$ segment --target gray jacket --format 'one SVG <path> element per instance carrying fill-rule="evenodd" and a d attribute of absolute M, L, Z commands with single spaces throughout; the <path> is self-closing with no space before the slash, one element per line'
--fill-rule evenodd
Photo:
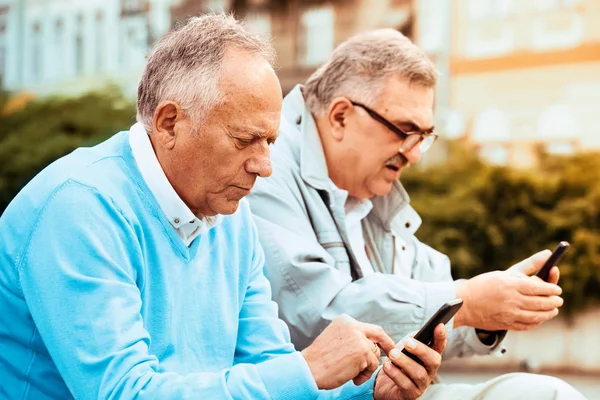
<path fill-rule="evenodd" d="M 380 325 L 393 339 L 398 340 L 408 333 L 419 329 L 444 302 L 455 298 L 455 284 L 451 276 L 449 259 L 445 255 L 418 241 L 414 234 L 420 225 L 420 217 L 409 204 L 409 198 L 401 184 L 397 183 L 390 194 L 372 199 L 373 209 L 363 221 L 363 230 L 368 256 L 377 273 L 363 277 L 349 243 L 344 222 L 344 209 L 333 206 L 326 163 L 316 124 L 306 108 L 299 85 L 284 99 L 279 139 L 272 149 L 273 175 L 267 179 L 259 179 L 249 198 L 251 207 L 266 256 L 265 272 L 272 285 L 274 300 L 279 304 L 281 317 L 290 327 L 292 340 L 298 349 L 307 347 L 336 316 L 346 313 L 361 321 Z M 450 335 L 445 357 L 457 355 L 488 354 L 497 346 L 486 346 L 478 340 L 473 328 L 463 327 L 453 330 L 451 321 L 448 325 Z M 394 265 L 396 241 L 401 241 L 403 265 Z"/>

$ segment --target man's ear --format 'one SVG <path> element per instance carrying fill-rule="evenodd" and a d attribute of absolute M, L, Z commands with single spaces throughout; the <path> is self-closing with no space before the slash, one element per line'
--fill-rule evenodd
<path fill-rule="evenodd" d="M 352 111 L 353 107 L 349 100 L 343 97 L 338 97 L 333 100 L 330 104 L 327 117 L 330 126 L 330 130 L 332 135 L 336 140 L 341 141 L 343 138 L 348 115 Z"/>
<path fill-rule="evenodd" d="M 174 147 L 176 140 L 176 124 L 181 122 L 187 117 L 177 102 L 169 101 L 164 101 L 159 104 L 155 111 L 153 118 L 153 131 L 152 133 L 161 144 L 167 148 L 170 149 Z"/>

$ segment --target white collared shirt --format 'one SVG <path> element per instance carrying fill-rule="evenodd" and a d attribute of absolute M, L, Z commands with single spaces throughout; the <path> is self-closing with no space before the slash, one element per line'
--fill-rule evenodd
<path fill-rule="evenodd" d="M 189 246 L 197 236 L 206 232 L 222 221 L 222 215 L 217 215 L 213 217 L 196 216 L 183 201 L 176 192 L 168 180 L 157 158 L 147 133 L 141 123 L 135 123 L 129 131 L 129 142 L 134 158 L 144 180 L 171 224 L 185 244 Z"/>
<path fill-rule="evenodd" d="M 368 257 L 363 234 L 361 221 L 369 214 L 373 206 L 372 202 L 368 199 L 360 200 L 353 197 L 348 197 L 348 191 L 338 188 L 331 180 L 330 183 L 332 189 L 334 206 L 339 208 L 343 207 L 345 214 L 345 219 L 346 229 L 351 248 L 355 256 L 364 276 L 375 273 L 373 267 Z"/>
<path fill-rule="evenodd" d="M 366 248 L 362 226 L 362 221 L 369 214 L 373 207 L 372 202 L 368 199 L 359 200 L 353 197 L 348 197 L 348 192 L 339 188 L 330 180 L 333 197 L 334 206 L 338 208 L 344 207 L 346 229 L 351 248 L 355 256 L 363 274 L 365 276 L 375 273 L 373 266 L 367 255 Z M 407 236 L 413 235 L 421 222 L 420 218 L 414 210 L 410 209 L 412 212 L 407 215 L 407 212 L 402 213 L 395 218 L 390 225 L 395 242 L 394 273 L 406 277 L 411 277 L 412 273 L 412 266 L 415 255 L 415 251 L 414 246 L 410 246 L 405 238 Z"/>

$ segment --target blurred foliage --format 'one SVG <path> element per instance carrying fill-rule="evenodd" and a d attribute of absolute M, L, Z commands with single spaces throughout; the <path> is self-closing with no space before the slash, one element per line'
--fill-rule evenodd
<path fill-rule="evenodd" d="M 402 180 L 411 197 L 413 206 L 420 214 L 424 222 L 418 233 L 420 240 L 449 255 L 453 266 L 454 278 L 466 278 L 495 269 L 504 269 L 542 249 L 554 249 L 560 240 L 568 240 L 573 246 L 560 263 L 561 280 L 565 301 L 564 311 L 568 314 L 599 303 L 600 297 L 600 160 L 599 154 L 589 153 L 566 157 L 542 155 L 540 167 L 527 171 L 487 165 L 458 143 L 449 143 L 448 163 L 425 169 L 411 169 L 404 174 Z"/>
<path fill-rule="evenodd" d="M 20 108 L 11 107 L 9 103 L 16 96 L 9 96 L 4 91 L 0 95 L 0 137 L 0 215 L 10 201 L 27 182 L 48 164 L 78 147 L 93 145 L 100 142 L 121 130 L 128 129 L 134 122 L 135 111 L 132 103 L 125 100 L 117 88 L 108 88 L 105 92 L 87 94 L 77 98 L 53 98 L 29 101 Z"/>

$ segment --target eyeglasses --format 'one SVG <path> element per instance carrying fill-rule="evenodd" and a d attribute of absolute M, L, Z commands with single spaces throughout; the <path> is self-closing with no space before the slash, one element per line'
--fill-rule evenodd
<path fill-rule="evenodd" d="M 437 140 L 438 136 L 432 132 L 422 132 L 418 131 L 410 132 L 405 132 L 376 112 L 363 104 L 357 102 L 351 101 L 352 104 L 363 109 L 375 120 L 380 123 L 399 136 L 403 141 L 400 149 L 403 152 L 410 152 L 415 146 L 419 145 L 420 152 L 423 153 L 427 151 L 433 144 Z"/>

